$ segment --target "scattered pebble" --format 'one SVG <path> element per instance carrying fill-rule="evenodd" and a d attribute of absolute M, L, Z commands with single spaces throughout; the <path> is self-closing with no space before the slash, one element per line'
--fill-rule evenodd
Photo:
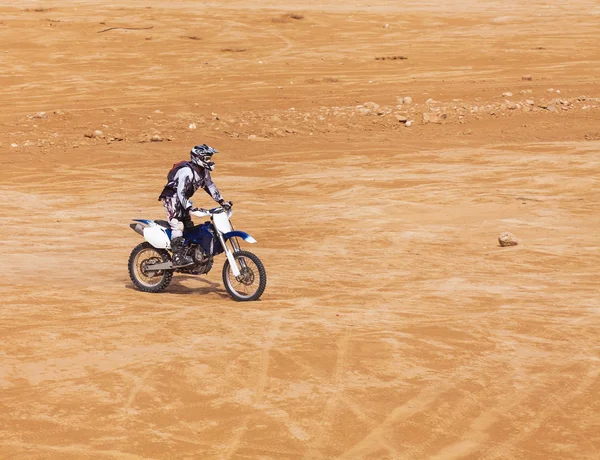
<path fill-rule="evenodd" d="M 513 93 L 511 92 L 506 92 L 501 95 L 504 97 L 512 97 L 513 95 Z"/>
<path fill-rule="evenodd" d="M 151 137 L 151 142 L 161 142 L 165 139 L 158 134 L 156 134 Z"/>
<path fill-rule="evenodd" d="M 498 238 L 498 239 L 500 246 L 505 247 L 510 246 L 514 246 L 518 245 L 518 242 L 516 238 L 512 233 L 508 232 L 503 232 Z"/>
<path fill-rule="evenodd" d="M 191 123 L 188 128 L 191 130 L 195 130 L 197 127 L 195 123 Z"/>
<path fill-rule="evenodd" d="M 533 79 L 531 75 L 524 75 L 526 76 L 522 76 L 522 80 L 525 81 L 532 81 Z"/>
<path fill-rule="evenodd" d="M 14 143 L 13 144 L 12 142 L 11 147 L 14 148 L 18 147 L 18 144 Z"/>
<path fill-rule="evenodd" d="M 441 114 L 426 112 L 422 114 L 423 120 L 423 121 L 426 125 L 428 123 L 441 124 L 444 119 L 446 119 L 447 115 L 443 113 Z"/>
<path fill-rule="evenodd" d="M 39 113 L 31 114 L 27 115 L 28 118 L 33 119 L 43 119 L 48 118 L 48 115 L 44 112 L 37 112 Z"/>

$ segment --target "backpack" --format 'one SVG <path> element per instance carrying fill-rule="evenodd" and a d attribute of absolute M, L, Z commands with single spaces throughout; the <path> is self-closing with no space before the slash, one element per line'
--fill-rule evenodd
<path fill-rule="evenodd" d="M 158 199 L 159 201 L 163 198 L 167 197 L 171 197 L 176 194 L 176 190 L 169 186 L 170 183 L 173 182 L 176 175 L 179 170 L 185 167 L 189 167 L 194 169 L 194 162 L 184 160 L 177 163 L 173 164 L 173 166 L 167 175 L 167 183 L 165 186 Z"/>

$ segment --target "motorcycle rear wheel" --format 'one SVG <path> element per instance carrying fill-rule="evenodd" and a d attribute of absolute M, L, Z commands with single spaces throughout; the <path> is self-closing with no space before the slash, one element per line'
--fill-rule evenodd
<path fill-rule="evenodd" d="M 230 296 L 237 301 L 254 301 L 259 299 L 265 290 L 267 280 L 264 266 L 258 257 L 250 252 L 241 250 L 234 253 L 233 256 L 241 267 L 241 275 L 236 279 L 232 271 L 228 260 L 224 263 L 222 274 L 225 287 Z"/>
<path fill-rule="evenodd" d="M 140 290 L 145 292 L 156 293 L 160 292 L 167 288 L 172 280 L 173 270 L 165 270 L 153 271 L 146 269 L 153 264 L 171 262 L 171 257 L 169 252 L 163 249 L 157 249 L 147 242 L 143 242 L 135 247 L 131 253 L 128 263 L 129 276 L 134 285 Z"/>

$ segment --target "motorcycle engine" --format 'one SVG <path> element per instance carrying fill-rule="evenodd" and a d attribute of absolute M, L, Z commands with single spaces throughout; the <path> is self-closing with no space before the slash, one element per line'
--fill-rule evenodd
<path fill-rule="evenodd" d="M 197 245 L 193 245 L 193 246 L 187 249 L 186 253 L 193 258 L 195 264 L 192 266 L 179 269 L 180 272 L 193 274 L 196 275 L 205 274 L 209 272 L 212 267 L 213 261 L 212 257 L 205 254 L 201 247 Z"/>

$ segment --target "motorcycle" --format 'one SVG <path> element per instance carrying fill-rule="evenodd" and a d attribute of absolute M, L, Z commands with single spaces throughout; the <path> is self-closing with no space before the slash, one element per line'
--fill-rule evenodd
<path fill-rule="evenodd" d="M 184 229 L 183 235 L 185 240 L 184 252 L 194 261 L 193 265 L 173 269 L 170 240 L 171 232 L 169 222 L 162 220 L 153 220 L 134 219 L 130 227 L 137 233 L 144 237 L 146 241 L 136 246 L 131 253 L 128 262 L 129 275 L 134 285 L 141 291 L 153 293 L 164 291 L 169 285 L 175 272 L 193 275 L 201 275 L 209 273 L 213 266 L 214 257 L 222 253 L 226 255 L 222 271 L 222 279 L 228 293 L 235 301 L 254 301 L 260 298 L 266 287 L 266 272 L 263 264 L 254 253 L 240 249 L 238 237 L 249 243 L 256 243 L 255 239 L 246 232 L 234 230 L 230 221 L 232 213 L 230 208 L 227 212 L 222 206 L 207 210 L 201 209 L 190 211 L 191 216 L 211 218 L 202 224 Z"/>

